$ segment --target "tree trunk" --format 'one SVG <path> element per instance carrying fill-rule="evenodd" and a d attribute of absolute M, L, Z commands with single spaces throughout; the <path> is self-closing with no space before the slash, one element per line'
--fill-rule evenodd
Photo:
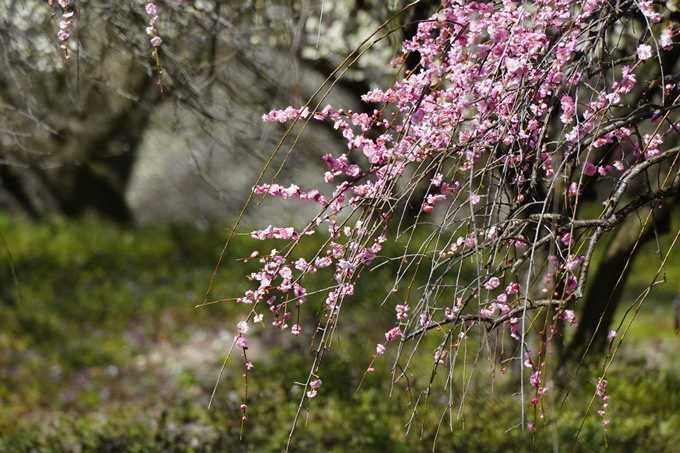
<path fill-rule="evenodd" d="M 673 200 L 666 200 L 664 209 L 655 209 L 654 216 L 655 222 L 649 222 L 644 230 L 640 220 L 647 217 L 642 211 L 639 216 L 631 216 L 615 230 L 615 234 L 608 245 L 606 253 L 599 264 L 595 275 L 589 279 L 590 287 L 584 302 L 577 330 L 568 347 L 566 347 L 562 356 L 562 362 L 579 361 L 585 353 L 603 353 L 608 343 L 607 335 L 617 308 L 622 298 L 622 293 L 630 273 L 630 265 L 637 256 L 640 249 L 648 242 L 654 239 L 657 233 L 668 232 Z"/>

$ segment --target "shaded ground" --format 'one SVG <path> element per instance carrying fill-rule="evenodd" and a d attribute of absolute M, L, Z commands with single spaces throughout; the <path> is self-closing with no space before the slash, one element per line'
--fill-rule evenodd
<path fill-rule="evenodd" d="M 102 224 L 55 221 L 34 226 L 17 219 L 0 218 L 0 231 L 10 247 L 21 286 L 21 300 L 17 296 L 7 265 L 0 276 L 3 290 L 0 294 L 0 349 L 0 451 L 72 452 L 129 451 L 169 452 L 236 451 L 278 452 L 284 449 L 301 394 L 294 382 L 304 380 L 310 363 L 307 340 L 273 334 L 268 331 L 253 332 L 249 358 L 255 365 L 249 382 L 248 419 L 240 441 L 240 408 L 243 396 L 242 362 L 238 356 L 228 365 L 211 410 L 206 409 L 220 366 L 233 338 L 233 328 L 243 314 L 236 306 L 217 304 L 201 312 L 192 307 L 202 299 L 225 232 L 166 227 L 123 230 Z M 536 414 L 531 414 L 539 427 L 536 434 L 511 428 L 518 423 L 515 376 L 498 376 L 493 391 L 483 372 L 468 391 L 464 409 L 447 406 L 444 394 L 434 393 L 427 412 L 420 411 L 408 435 L 404 426 L 411 414 L 409 389 L 397 384 L 390 399 L 389 358 L 376 364 L 376 372 L 356 391 L 379 338 L 392 317 L 380 315 L 370 296 L 386 290 L 377 276 L 360 293 L 336 344 L 324 363 L 323 385 L 319 397 L 303 410 L 292 451 L 409 451 L 431 451 L 435 436 L 442 451 L 527 451 L 570 450 L 580 426 L 575 452 L 604 450 L 605 434 L 596 407 L 584 416 L 601 370 L 601 362 L 585 365 L 562 412 L 552 412 L 562 403 L 556 389 L 545 424 Z M 680 441 L 680 369 L 675 357 L 680 353 L 680 341 L 673 335 L 669 304 L 649 300 L 632 326 L 609 374 L 610 405 L 607 416 L 612 420 L 605 437 L 612 451 L 671 451 Z M 244 267 L 233 259 L 250 253 L 247 246 L 239 241 L 216 282 L 215 298 L 242 291 Z M 409 384 L 418 389 L 424 377 L 412 373 Z M 430 357 L 423 357 L 420 367 L 427 371 Z M 437 434 L 442 415 L 445 423 Z"/>

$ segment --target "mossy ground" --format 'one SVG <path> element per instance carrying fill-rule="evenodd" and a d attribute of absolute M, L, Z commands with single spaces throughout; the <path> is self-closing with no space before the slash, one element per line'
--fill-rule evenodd
<path fill-rule="evenodd" d="M 227 233 L 218 229 L 204 231 L 172 226 L 125 229 L 93 221 L 75 222 L 55 219 L 36 225 L 17 218 L 0 217 L 0 230 L 8 246 L 19 282 L 19 292 L 13 282 L 8 258 L 3 258 L 0 276 L 0 451 L 71 452 L 248 452 L 276 452 L 284 450 L 300 397 L 298 382 L 305 379 L 311 360 L 306 339 L 254 331 L 249 358 L 256 364 L 249 379 L 248 420 L 241 436 L 242 364 L 237 356 L 228 365 L 211 409 L 206 408 L 220 367 L 233 339 L 233 327 L 246 313 L 234 305 L 214 304 L 201 311 L 194 308 L 203 298 Z M 673 334 L 669 295 L 650 299 L 643 305 L 608 374 L 610 402 L 607 415 L 612 421 L 605 436 L 596 399 L 589 415 L 585 415 L 602 362 L 584 366 L 562 410 L 562 395 L 549 392 L 543 402 L 547 416 L 543 422 L 538 411 L 526 414 L 538 427 L 535 434 L 518 428 L 517 376 L 499 374 L 493 387 L 489 371 L 494 365 L 485 361 L 477 367 L 477 378 L 466 390 L 465 405 L 449 407 L 440 385 L 425 404 L 421 402 L 408 432 L 405 427 L 427 375 L 409 374 L 409 380 L 390 387 L 389 357 L 382 358 L 357 392 L 376 345 L 394 315 L 389 308 L 379 308 L 374 295 L 387 293 L 392 282 L 377 273 L 364 278 L 333 347 L 324 360 L 323 385 L 318 397 L 304 407 L 292 444 L 292 451 L 430 452 L 437 437 L 437 451 L 547 451 L 557 447 L 559 451 L 601 451 L 607 444 L 612 451 L 673 451 L 680 442 L 680 370 L 677 362 L 680 340 Z M 219 272 L 212 293 L 215 299 L 237 295 L 246 288 L 247 264 L 234 258 L 250 255 L 249 241 L 237 239 Z M 631 286 L 649 278 L 642 270 Z M 426 356 L 418 367 L 428 369 Z M 462 394 L 461 384 L 451 392 Z"/>

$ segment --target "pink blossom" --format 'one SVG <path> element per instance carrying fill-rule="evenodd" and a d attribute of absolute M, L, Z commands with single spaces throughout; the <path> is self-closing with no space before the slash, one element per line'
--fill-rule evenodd
<path fill-rule="evenodd" d="M 574 100 L 569 96 L 563 96 L 561 99 L 561 104 L 563 112 L 560 118 L 561 122 L 565 124 L 569 124 L 572 122 L 575 111 Z"/>
<path fill-rule="evenodd" d="M 331 265 L 332 261 L 331 257 L 327 256 L 322 258 L 317 258 L 315 261 L 315 266 L 320 269 L 325 268 Z"/>
<path fill-rule="evenodd" d="M 236 337 L 236 346 L 240 347 L 244 349 L 248 349 L 248 342 L 243 336 L 240 336 Z"/>
<path fill-rule="evenodd" d="M 568 321 L 571 325 L 576 325 L 578 324 L 574 313 L 572 310 L 564 310 L 560 315 L 560 319 Z"/>
<path fill-rule="evenodd" d="M 662 19 L 662 15 L 654 10 L 652 4 L 653 4 L 652 0 L 638 0 L 637 3 L 639 7 L 643 14 L 653 22 L 656 23 L 660 22 Z"/>
<path fill-rule="evenodd" d="M 578 284 L 578 282 L 575 276 L 571 275 L 567 275 L 565 279 L 565 290 L 568 295 L 570 295 L 574 293 L 577 288 Z"/>
<path fill-rule="evenodd" d="M 400 328 L 396 327 L 385 333 L 385 335 L 387 342 L 390 342 L 394 340 L 397 336 L 401 336 L 402 334 Z"/>
<path fill-rule="evenodd" d="M 377 354 L 384 354 L 384 353 L 386 350 L 385 346 L 381 344 L 379 344 L 376 346 L 376 350 Z"/>
<path fill-rule="evenodd" d="M 506 323 L 507 327 L 508 325 L 510 329 L 510 334 L 512 338 L 516 340 L 520 340 L 519 330 L 520 328 L 520 324 L 518 319 L 516 318 L 510 318 Z"/>
<path fill-rule="evenodd" d="M 506 288 L 505 292 L 508 294 L 518 294 L 520 291 L 521 287 L 519 283 L 514 282 L 509 284 Z"/>
<path fill-rule="evenodd" d="M 608 382 L 604 379 L 603 378 L 599 378 L 598 383 L 596 388 L 596 392 L 598 396 L 603 397 L 605 396 L 605 394 Z"/>
<path fill-rule="evenodd" d="M 608 340 L 612 340 L 617 336 L 617 332 L 613 330 L 610 330 L 608 333 L 607 338 Z"/>
<path fill-rule="evenodd" d="M 671 50 L 673 45 L 672 36 L 672 30 L 666 29 L 661 34 L 659 38 L 659 45 L 666 50 Z"/>
<path fill-rule="evenodd" d="M 627 66 L 622 66 L 622 77 L 619 92 L 625 94 L 631 91 L 636 81 L 636 76 L 630 72 L 630 68 Z"/>
<path fill-rule="evenodd" d="M 300 109 L 296 109 L 292 107 L 288 107 L 284 110 L 272 110 L 269 114 L 261 116 L 263 120 L 269 122 L 281 122 L 281 123 L 292 120 L 296 120 L 299 118 L 307 118 L 309 115 L 309 110 L 305 107 Z"/>
<path fill-rule="evenodd" d="M 396 305 L 395 309 L 397 313 L 397 319 L 400 321 L 405 321 L 408 317 L 408 313 L 407 313 L 410 309 L 411 308 L 407 305 Z"/>
<path fill-rule="evenodd" d="M 652 57 L 652 50 L 650 45 L 642 44 L 640 45 L 639 45 L 636 52 L 639 59 L 642 60 L 646 60 Z"/>
<path fill-rule="evenodd" d="M 488 290 L 492 290 L 500 285 L 500 280 L 496 277 L 491 277 L 484 285 L 484 287 Z"/>
<path fill-rule="evenodd" d="M 596 166 L 590 162 L 586 162 L 583 167 L 583 173 L 588 176 L 593 176 L 596 172 Z"/>
<path fill-rule="evenodd" d="M 237 325 L 237 331 L 240 333 L 247 333 L 249 329 L 248 323 L 244 321 L 240 321 Z"/>
<path fill-rule="evenodd" d="M 573 182 L 569 185 L 567 196 L 572 197 L 580 194 L 577 183 Z"/>
<path fill-rule="evenodd" d="M 564 267 L 567 271 L 572 272 L 574 272 L 581 264 L 585 258 L 584 256 L 580 256 L 568 255 L 566 263 L 565 261 Z"/>
<path fill-rule="evenodd" d="M 479 311 L 480 316 L 484 317 L 488 317 L 486 318 L 493 316 L 493 315 L 495 311 L 494 309 L 480 309 L 480 313 Z"/>

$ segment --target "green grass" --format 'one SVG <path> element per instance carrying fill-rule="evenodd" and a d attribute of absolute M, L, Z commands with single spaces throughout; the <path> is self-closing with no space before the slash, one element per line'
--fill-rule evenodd
<path fill-rule="evenodd" d="M 236 304 L 215 304 L 201 311 L 193 307 L 202 301 L 227 233 L 221 230 L 199 231 L 184 227 L 149 227 L 127 230 L 99 222 L 76 222 L 54 219 L 40 225 L 0 216 L 0 231 L 9 247 L 20 284 L 20 298 L 14 286 L 7 258 L 3 259 L 0 280 L 0 451 L 73 452 L 184 452 L 188 451 L 277 452 L 284 449 L 301 394 L 295 382 L 304 381 L 312 362 L 308 339 L 276 334 L 269 329 L 253 332 L 250 356 L 255 365 L 249 376 L 248 420 L 241 441 L 242 363 L 238 355 L 230 361 L 211 410 L 206 407 L 220 366 L 232 340 L 235 323 L 246 315 Z M 586 411 L 602 368 L 602 360 L 583 367 L 562 410 L 562 392 L 556 388 L 544 396 L 545 421 L 536 410 L 525 415 L 538 426 L 536 433 L 516 428 L 520 418 L 517 369 L 490 377 L 495 364 L 483 355 L 476 367 L 476 377 L 466 388 L 473 358 L 455 370 L 453 389 L 444 388 L 444 372 L 437 373 L 429 398 L 421 398 L 409 429 L 405 427 L 431 371 L 431 355 L 419 355 L 402 381 L 390 387 L 391 351 L 379 359 L 357 393 L 378 341 L 392 322 L 393 308 L 376 306 L 376 297 L 390 291 L 390 267 L 363 276 L 354 297 L 348 300 L 338 337 L 324 359 L 320 395 L 304 406 L 293 442 L 293 451 L 430 452 L 436 437 L 437 451 L 527 451 L 570 450 L 579 429 L 575 451 L 603 451 L 606 443 L 597 400 L 587 416 Z M 613 420 L 605 437 L 611 451 L 672 451 L 679 441 L 680 371 L 674 360 L 680 349 L 668 317 L 669 303 L 655 296 L 643 306 L 625 337 L 608 377 L 610 401 L 607 417 Z M 235 259 L 250 254 L 251 242 L 237 237 L 220 271 L 211 298 L 219 299 L 240 294 L 246 287 L 249 265 Z M 310 298 L 305 324 L 312 329 L 319 300 Z M 421 346 L 432 351 L 439 339 L 432 333 Z M 650 276 L 642 272 L 630 282 L 632 288 Z"/>

